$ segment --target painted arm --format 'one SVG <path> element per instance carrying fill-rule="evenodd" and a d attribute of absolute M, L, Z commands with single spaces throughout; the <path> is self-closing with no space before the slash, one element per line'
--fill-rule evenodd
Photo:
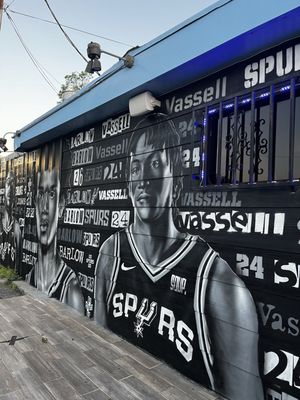
<path fill-rule="evenodd" d="M 110 285 L 111 278 L 110 273 L 114 255 L 113 253 L 114 245 L 114 237 L 112 234 L 102 245 L 100 249 L 96 264 L 95 275 L 95 305 L 94 318 L 97 323 L 105 327 L 107 326 L 107 303 L 106 299 L 108 290 Z"/>
<path fill-rule="evenodd" d="M 69 284 L 68 290 L 66 298 L 66 303 L 75 309 L 83 315 L 84 313 L 84 300 L 81 288 L 80 287 L 79 283 L 76 277 L 74 277 Z"/>
<path fill-rule="evenodd" d="M 21 267 L 20 262 L 21 264 L 22 257 L 21 259 L 22 249 L 21 243 L 22 243 L 21 231 L 20 226 L 17 220 L 16 219 L 14 226 L 15 240 L 16 252 L 15 267 L 15 271 L 18 273 L 20 273 Z"/>
<path fill-rule="evenodd" d="M 215 390 L 232 400 L 263 400 L 264 396 L 259 372 L 258 351 L 258 325 L 257 314 L 254 302 L 250 293 L 240 278 L 233 272 L 225 261 L 218 257 L 212 266 L 208 284 L 205 311 L 211 345 L 211 352 L 213 356 L 213 373 Z"/>

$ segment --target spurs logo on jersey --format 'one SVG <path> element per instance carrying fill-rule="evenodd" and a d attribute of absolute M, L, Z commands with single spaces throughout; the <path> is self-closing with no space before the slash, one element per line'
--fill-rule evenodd
<path fill-rule="evenodd" d="M 205 297 L 208 278 L 211 267 L 217 255 L 204 241 L 197 237 L 187 236 L 185 240 L 173 244 L 168 250 L 163 261 L 156 265 L 150 265 L 142 256 L 137 248 L 135 238 L 130 227 L 115 234 L 113 263 L 110 284 L 107 294 L 107 324 L 114 331 L 133 343 L 162 358 L 195 380 L 205 382 L 213 387 L 212 367 L 213 361 L 210 348 L 205 312 Z M 124 266 L 135 266 L 135 268 L 124 270 Z"/>
<path fill-rule="evenodd" d="M 156 316 L 157 312 L 157 304 L 158 303 L 154 302 L 151 303 L 149 309 L 148 307 L 148 303 L 149 303 L 148 299 L 144 298 L 137 314 L 136 315 L 137 322 L 133 324 L 135 328 L 134 330 L 138 337 L 140 336 L 143 337 L 143 325 L 145 324 L 149 327 Z"/>

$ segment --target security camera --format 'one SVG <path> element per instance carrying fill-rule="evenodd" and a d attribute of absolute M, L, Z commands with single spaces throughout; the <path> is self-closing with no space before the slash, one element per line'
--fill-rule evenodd
<path fill-rule="evenodd" d="M 90 42 L 88 45 L 87 50 L 87 54 L 90 59 L 99 58 L 100 58 L 101 53 L 101 49 L 99 43 L 95 42 Z"/>
<path fill-rule="evenodd" d="M 95 42 L 90 42 L 88 45 L 87 50 L 87 54 L 90 59 L 88 63 L 86 68 L 86 72 L 91 73 L 93 73 L 101 70 L 101 64 L 99 60 L 101 55 L 101 49 L 99 44 Z"/>

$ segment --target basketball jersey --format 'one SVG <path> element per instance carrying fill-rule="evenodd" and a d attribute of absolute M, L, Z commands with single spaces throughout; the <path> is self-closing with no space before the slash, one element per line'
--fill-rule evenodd
<path fill-rule="evenodd" d="M 172 365 L 186 375 L 195 380 L 213 388 L 212 363 L 206 318 L 204 312 L 206 290 L 210 269 L 217 254 L 210 248 L 208 244 L 198 237 L 189 235 L 179 246 L 177 243 L 170 247 L 165 259 L 156 266 L 151 265 L 144 260 L 138 249 L 130 227 L 115 234 L 115 243 L 111 281 L 107 296 L 107 325 L 113 331 L 124 337 L 133 344 L 141 347 Z"/>
<path fill-rule="evenodd" d="M 67 295 L 70 283 L 73 279 L 77 279 L 75 272 L 71 268 L 67 266 L 63 260 L 60 260 L 60 266 L 55 278 L 49 288 L 47 292 L 48 297 L 52 297 L 57 299 L 64 303 L 68 302 L 67 301 Z M 36 271 L 38 267 L 37 264 L 29 273 L 27 276 L 27 282 L 36 287 L 37 287 L 37 276 Z"/>
<path fill-rule="evenodd" d="M 7 267 L 15 268 L 16 252 L 16 240 L 15 236 L 14 227 L 15 219 L 13 218 L 9 226 L 7 227 L 3 226 L 2 218 L 0 221 L 0 263 Z"/>

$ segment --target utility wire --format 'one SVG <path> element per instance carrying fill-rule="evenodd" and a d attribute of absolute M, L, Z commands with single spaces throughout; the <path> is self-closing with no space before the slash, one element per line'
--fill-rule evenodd
<path fill-rule="evenodd" d="M 87 64 L 88 62 L 88 60 L 86 58 L 80 51 L 76 46 L 69 36 L 68 35 L 64 30 L 54 13 L 49 4 L 47 0 L 44 0 L 48 8 L 56 22 L 62 32 L 71 45 L 84 60 Z"/>
<path fill-rule="evenodd" d="M 16 25 L 6 9 L 4 9 L 5 12 L 12 26 L 20 41 L 26 52 L 39 72 L 42 76 L 46 82 L 56 94 L 58 94 L 57 90 L 48 77 L 46 71 L 42 66 L 35 58 L 25 43 Z"/>
<path fill-rule="evenodd" d="M 5 9 L 7 10 L 15 1 L 16 0 L 12 0 L 8 5 L 5 5 Z"/>
<path fill-rule="evenodd" d="M 62 27 L 79 32 L 93 36 L 98 37 L 105 40 L 123 45 L 129 47 L 134 47 L 136 46 L 127 43 L 116 40 L 103 36 L 93 33 L 87 31 L 72 27 L 67 25 L 61 24 Z M 42 19 L 42 18 L 27 14 L 13 10 L 10 10 L 10 12 L 16 14 L 24 16 L 30 18 L 42 21 L 48 23 L 57 25 L 55 24 L 57 23 L 46 19 Z"/>

